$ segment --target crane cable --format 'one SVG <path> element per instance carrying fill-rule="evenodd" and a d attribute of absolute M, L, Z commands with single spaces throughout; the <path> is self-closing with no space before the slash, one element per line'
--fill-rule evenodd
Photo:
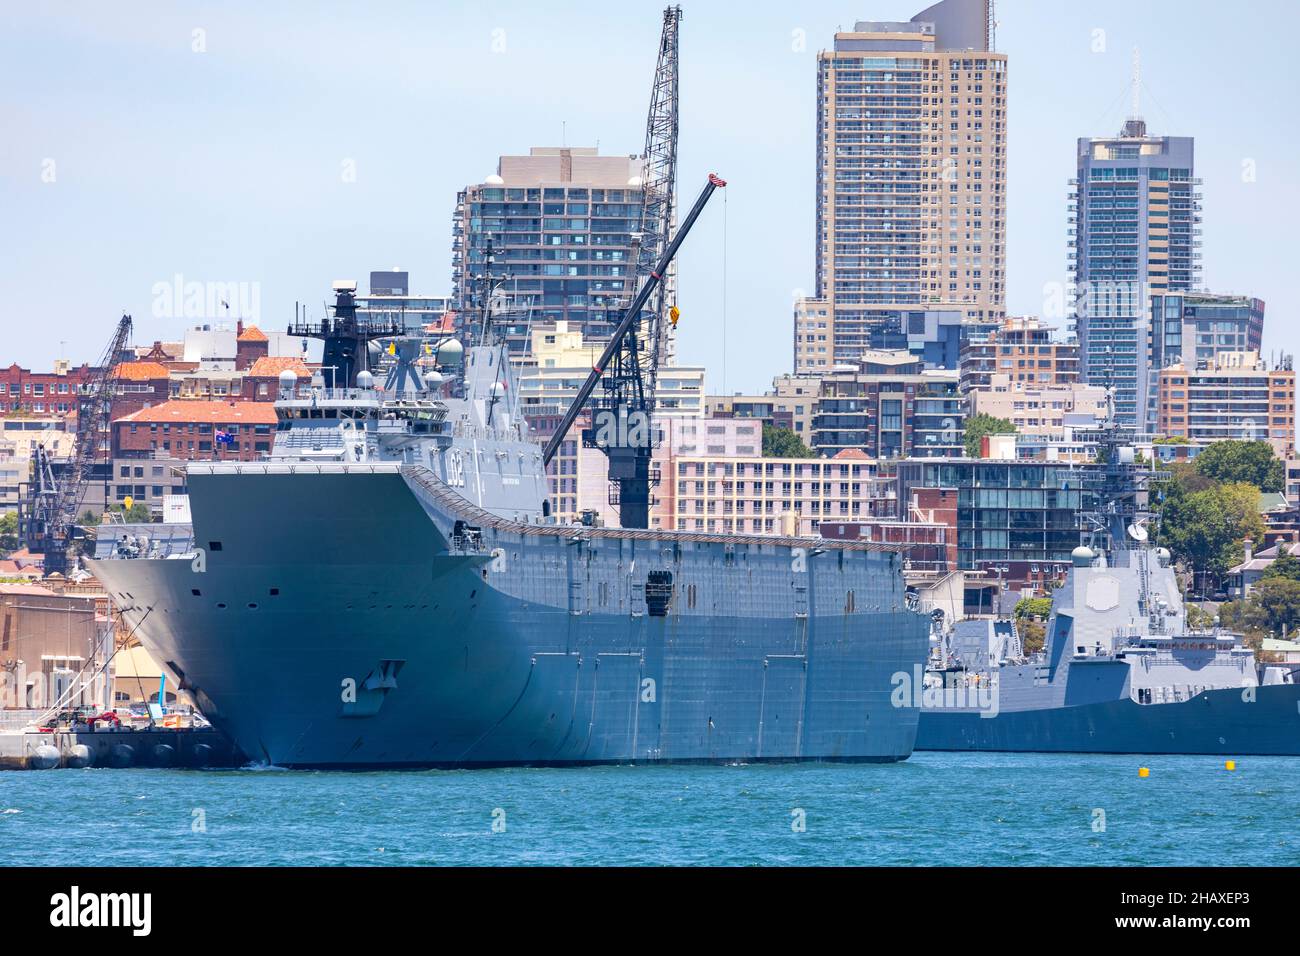
<path fill-rule="evenodd" d="M 727 395 L 727 253 L 727 208 L 728 196 L 725 190 L 723 196 L 724 211 L 723 211 L 721 289 L 722 333 L 722 395 Z"/>

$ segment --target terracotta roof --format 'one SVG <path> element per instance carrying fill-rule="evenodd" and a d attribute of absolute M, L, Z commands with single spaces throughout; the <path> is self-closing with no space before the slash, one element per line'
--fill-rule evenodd
<path fill-rule="evenodd" d="M 133 361 L 120 363 L 117 370 L 118 375 L 122 380 L 137 381 L 146 381 L 158 379 L 166 379 L 170 371 L 160 363 L 152 361 Z"/>
<path fill-rule="evenodd" d="M 171 400 L 161 404 L 140 410 L 118 419 L 115 423 L 188 423 L 192 422 L 224 424 L 232 423 L 275 424 L 277 420 L 274 406 L 268 402 L 181 400 Z"/>
<path fill-rule="evenodd" d="M 299 378 L 311 378 L 311 372 L 300 357 L 261 357 L 255 361 L 246 374 L 250 377 L 277 377 L 284 369 L 290 369 L 296 372 Z"/>
<path fill-rule="evenodd" d="M 237 341 L 244 342 L 267 342 L 268 338 L 266 334 L 260 330 L 257 326 L 250 325 L 245 327 L 241 333 L 237 336 Z"/>
<path fill-rule="evenodd" d="M 443 314 L 439 319 L 424 326 L 424 332 L 434 333 L 454 332 L 455 328 L 456 312 L 450 311 Z"/>
<path fill-rule="evenodd" d="M 857 460 L 870 460 L 870 456 L 860 449 L 851 448 L 847 448 L 841 450 L 833 456 L 833 460 L 844 460 L 848 459 Z"/>

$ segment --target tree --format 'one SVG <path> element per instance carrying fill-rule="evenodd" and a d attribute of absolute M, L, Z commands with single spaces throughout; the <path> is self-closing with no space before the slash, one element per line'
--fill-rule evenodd
<path fill-rule="evenodd" d="M 1244 482 L 1253 485 L 1262 492 L 1277 493 L 1283 491 L 1285 486 L 1285 470 L 1283 461 L 1277 457 L 1271 445 L 1266 441 L 1226 440 L 1212 443 L 1194 459 L 1195 467 L 1201 475 L 1219 482 Z"/>
<path fill-rule="evenodd" d="M 1043 598 L 1023 598 L 1017 602 L 1014 611 L 1014 616 L 1018 619 L 1033 617 L 1045 619 L 1050 615 L 1052 607 L 1052 600 L 1048 597 Z"/>
<path fill-rule="evenodd" d="M 78 520 L 78 524 L 88 527 L 98 526 L 102 520 L 101 516 L 96 514 L 90 509 L 86 509 L 81 515 Z"/>
<path fill-rule="evenodd" d="M 10 511 L 0 516 L 0 552 L 7 553 L 17 549 L 19 545 L 18 533 L 18 516 L 16 511 Z"/>
<path fill-rule="evenodd" d="M 1247 537 L 1262 541 L 1265 529 L 1258 511 L 1258 491 L 1250 484 L 1230 483 L 1190 492 L 1178 490 L 1167 496 L 1162 511 L 1162 535 L 1175 557 L 1190 567 L 1195 577 L 1199 575 L 1203 594 L 1207 575 L 1219 579 L 1243 557 L 1242 540 Z"/>
<path fill-rule="evenodd" d="M 762 431 L 763 453 L 764 457 L 789 458 L 810 458 L 815 457 L 815 453 L 809 448 L 799 436 L 789 429 L 774 426 L 764 423 Z"/>
<path fill-rule="evenodd" d="M 133 502 L 129 509 L 121 504 L 112 506 L 111 511 L 122 516 L 122 520 L 127 523 L 148 523 L 153 520 L 151 511 L 147 505 L 139 502 Z"/>
<path fill-rule="evenodd" d="M 1300 622 L 1300 581 L 1282 577 L 1263 578 L 1254 586 L 1248 599 L 1223 605 L 1220 609 L 1221 621 L 1234 630 L 1280 633 L 1284 630 L 1293 630 Z"/>
<path fill-rule="evenodd" d="M 1261 580 L 1278 577 L 1294 581 L 1300 581 L 1300 560 L 1285 550 L 1284 546 L 1279 545 L 1280 555 L 1261 573 Z"/>
<path fill-rule="evenodd" d="M 1045 646 L 1045 640 L 1046 628 L 1044 624 L 1031 620 L 1026 620 L 1017 623 L 1023 650 L 1026 656 L 1031 656 L 1041 651 Z"/>
<path fill-rule="evenodd" d="M 971 458 L 979 458 L 982 440 L 986 435 L 1005 434 L 1014 434 L 1016 429 L 1013 423 L 1005 419 L 1000 419 L 982 412 L 966 419 L 964 426 L 964 438 L 966 457 Z"/>

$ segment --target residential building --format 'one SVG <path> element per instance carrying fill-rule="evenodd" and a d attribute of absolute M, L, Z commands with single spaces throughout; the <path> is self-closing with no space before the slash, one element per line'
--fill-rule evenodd
<path fill-rule="evenodd" d="M 699 454 L 671 454 L 666 464 L 655 510 L 661 522 L 653 526 L 679 530 L 755 534 L 817 534 L 824 523 L 854 523 L 895 518 L 897 504 L 893 481 L 879 475 L 877 463 L 860 452 L 843 452 L 834 458 L 779 459 L 762 457 L 759 424 L 750 422 L 756 455 L 731 455 L 710 452 L 708 442 Z"/>
<path fill-rule="evenodd" d="M 1085 381 L 1115 388 L 1117 418 L 1125 424 L 1139 428 L 1147 423 L 1153 367 L 1150 354 L 1150 295 L 1191 291 L 1200 275 L 1200 180 L 1195 178 L 1193 138 L 1149 135 L 1144 121 L 1135 115 L 1126 122 L 1119 136 L 1078 139 L 1076 178 L 1071 181 L 1069 260 L 1075 291 L 1074 313 L 1080 349 L 1081 372 Z"/>
<path fill-rule="evenodd" d="M 796 305 L 795 371 L 820 370 L 855 359 L 861 350 L 880 346 L 875 333 L 882 324 L 906 322 L 899 311 L 958 311 L 967 322 L 1000 321 L 1005 309 L 1006 56 L 993 51 L 993 20 L 989 0 L 942 0 L 905 22 L 861 22 L 835 35 L 833 48 L 818 54 L 817 69 L 815 294 Z"/>
<path fill-rule="evenodd" d="M 404 270 L 370 271 L 370 295 L 356 297 L 357 315 L 360 321 L 381 324 L 399 323 L 408 330 L 417 333 L 441 322 L 444 316 L 455 310 L 455 301 L 452 295 L 414 295 L 409 292 L 409 273 Z"/>
<path fill-rule="evenodd" d="M 1060 578 L 1070 563 L 1070 552 L 1079 544 L 1082 520 L 1078 512 L 1091 505 L 1092 493 L 1085 489 L 1084 468 L 1054 462 L 1005 459 L 947 459 L 907 460 L 897 463 L 898 497 L 935 516 L 930 520 L 952 520 L 957 542 L 957 567 L 963 570 L 992 572 L 1001 580 L 1039 589 L 1048 581 Z"/>
<path fill-rule="evenodd" d="M 574 400 L 605 346 L 604 342 L 588 340 L 581 329 L 567 321 L 537 325 L 530 332 L 528 349 L 511 355 L 519 370 L 519 402 L 524 415 L 532 415 L 545 406 L 567 407 Z M 657 415 L 699 417 L 705 414 L 705 368 L 668 365 L 659 367 L 655 394 Z"/>
<path fill-rule="evenodd" d="M 1205 292 L 1157 293 L 1151 296 L 1150 327 L 1150 371 L 1153 376 L 1166 367 L 1180 362 L 1187 366 L 1213 363 L 1219 356 L 1228 353 L 1261 352 L 1264 320 L 1265 302 L 1248 296 L 1225 295 Z M 1149 392 L 1147 428 L 1157 428 L 1156 390 L 1153 386 Z"/>
<path fill-rule="evenodd" d="M 1295 444 L 1295 376 L 1289 357 L 1273 368 L 1255 352 L 1219 353 L 1213 360 L 1189 367 L 1180 362 L 1163 369 L 1158 373 L 1157 430 L 1166 436 L 1183 437 L 1200 444 L 1227 439 L 1268 440 L 1280 457 L 1287 458 L 1293 453 Z"/>
<path fill-rule="evenodd" d="M 481 309 L 479 277 L 485 272 L 490 241 L 493 275 L 509 276 L 498 290 L 508 308 L 497 321 L 516 355 L 528 346 L 529 325 L 564 322 L 590 339 L 608 339 L 634 292 L 636 266 L 632 235 L 639 232 L 642 163 L 636 155 L 601 155 L 592 147 L 533 147 L 527 156 L 500 156 L 496 174 L 459 192 L 453 220 L 453 293 L 465 323 Z"/>
<path fill-rule="evenodd" d="M 1063 435 L 1070 416 L 1081 416 L 1089 424 L 1106 417 L 1106 390 L 1099 386 L 1078 383 L 1060 384 L 1029 382 L 1013 379 L 1011 374 L 999 372 L 991 375 L 988 384 L 971 390 L 967 395 L 969 415 L 985 414 L 1012 422 L 1016 427 L 1017 435 Z"/>
<path fill-rule="evenodd" d="M 228 402 L 174 400 L 155 407 L 145 408 L 113 421 L 113 452 L 115 458 L 141 460 L 168 458 L 187 460 L 229 460 L 252 461 L 269 454 L 277 422 L 275 407 L 269 402 L 232 401 Z"/>
<path fill-rule="evenodd" d="M 861 449 L 868 457 L 883 459 L 958 455 L 962 452 L 965 405 L 958 391 L 958 372 L 943 370 L 924 370 L 923 363 L 907 352 L 871 352 L 863 353 L 854 369 L 838 368 L 821 377 L 820 392 L 811 425 L 811 447 L 821 455 L 832 456 L 845 449 Z"/>
<path fill-rule="evenodd" d="M 90 380 L 97 370 L 84 364 L 75 369 L 65 360 L 58 360 L 51 372 L 33 372 L 16 364 L 0 370 L 0 413 L 25 412 L 36 415 L 64 415 L 77 410 L 76 396 L 82 384 Z"/>
<path fill-rule="evenodd" d="M 1079 381 L 1079 352 L 1077 343 L 1064 341 L 1056 336 L 1057 328 L 1043 323 L 1038 317 L 1006 317 L 1001 324 L 982 334 L 972 334 L 963 341 L 960 353 L 960 383 L 962 392 L 989 385 L 994 374 L 1005 374 L 1011 381 L 1046 386 L 1070 384 Z"/>
<path fill-rule="evenodd" d="M 64 419 L 57 417 L 46 416 L 40 418 L 0 417 L 0 513 L 17 509 L 23 486 L 30 481 L 32 458 L 40 447 L 52 459 L 70 458 L 75 450 L 76 432 L 67 430 Z"/>

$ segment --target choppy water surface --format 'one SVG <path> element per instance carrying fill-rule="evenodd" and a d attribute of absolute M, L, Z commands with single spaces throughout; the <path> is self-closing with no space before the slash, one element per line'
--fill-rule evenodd
<path fill-rule="evenodd" d="M 815 765 L 677 766 L 360 773 L 282 771 L 66 770 L 0 773 L 0 865 L 238 865 L 584 864 L 858 865 L 1291 865 L 1300 864 L 1300 758 L 1244 758 L 1229 772 L 1218 758 L 920 753 L 895 765 Z"/>

